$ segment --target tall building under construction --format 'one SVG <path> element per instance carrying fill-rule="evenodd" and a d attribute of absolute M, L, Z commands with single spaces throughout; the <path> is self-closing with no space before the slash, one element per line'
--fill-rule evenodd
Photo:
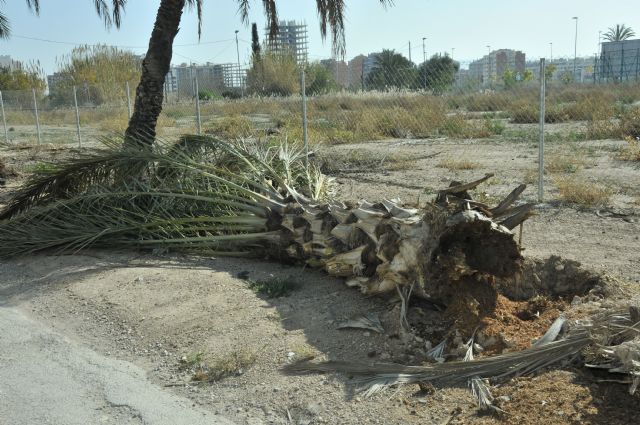
<path fill-rule="evenodd" d="M 272 38 L 269 37 L 269 29 L 265 28 L 265 36 L 267 51 L 278 54 L 288 54 L 293 56 L 298 64 L 305 63 L 308 61 L 308 44 L 307 27 L 306 23 L 299 23 L 295 21 L 280 21 L 278 33 Z"/>

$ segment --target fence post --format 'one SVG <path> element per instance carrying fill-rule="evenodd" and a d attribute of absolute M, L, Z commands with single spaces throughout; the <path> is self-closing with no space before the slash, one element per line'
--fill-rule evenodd
<path fill-rule="evenodd" d="M 545 113 L 545 105 L 546 77 L 545 73 L 546 69 L 545 64 L 545 59 L 541 57 L 540 62 L 540 106 L 539 129 L 539 155 L 538 160 L 539 164 L 538 187 L 538 202 L 542 203 L 544 196 L 543 192 L 544 190 L 544 135 Z"/>
<path fill-rule="evenodd" d="M 75 104 L 76 119 L 77 133 L 78 143 L 79 147 L 82 147 L 80 128 L 80 120 L 78 104 L 77 99 L 77 90 L 75 85 L 74 84 L 73 88 L 74 106 Z"/>
<path fill-rule="evenodd" d="M 0 109 L 2 113 L 2 117 L 4 133 L 6 142 L 7 144 L 9 143 L 8 132 L 6 123 L 6 119 L 2 94 L 2 91 L 0 91 Z"/>
<path fill-rule="evenodd" d="M 197 128 L 198 135 L 201 135 L 201 116 L 199 98 L 199 91 L 197 74 L 197 70 L 195 71 L 194 78 L 195 98 L 196 106 Z"/>
<path fill-rule="evenodd" d="M 38 144 L 41 144 L 41 136 L 39 118 L 37 104 L 36 91 L 33 87 L 32 92 L 33 96 L 34 108 L 36 122 L 37 136 Z"/>
<path fill-rule="evenodd" d="M 128 118 L 131 119 L 132 113 L 131 103 L 130 90 L 128 81 L 126 81 L 125 84 L 127 99 L 128 114 Z"/>
<path fill-rule="evenodd" d="M 301 69 L 301 89 L 302 101 L 303 135 L 304 144 L 306 163 L 308 164 L 309 149 L 308 148 L 308 129 L 306 96 L 305 79 L 305 71 L 303 66 Z"/>

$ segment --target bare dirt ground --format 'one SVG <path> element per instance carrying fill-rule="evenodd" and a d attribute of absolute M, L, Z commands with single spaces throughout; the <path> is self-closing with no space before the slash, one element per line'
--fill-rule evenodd
<path fill-rule="evenodd" d="M 0 298 L 101 353 L 131 362 L 145 369 L 153 382 L 192 400 L 198 406 L 242 424 L 285 423 L 377 424 L 470 423 L 587 423 L 636 424 L 640 413 L 640 397 L 628 395 L 625 385 L 601 382 L 598 377 L 579 369 L 552 371 L 533 377 L 518 379 L 493 391 L 506 415 L 481 415 L 466 388 L 440 389 L 432 393 L 421 392 L 417 386 L 407 386 L 369 398 L 354 393 L 346 377 L 330 375 L 285 376 L 278 370 L 285 364 L 303 358 L 412 362 L 424 351 L 425 341 L 399 332 L 396 327 L 398 307 L 393 301 L 364 297 L 338 280 L 310 270 L 253 260 L 119 252 L 90 251 L 75 255 L 39 255 L 0 262 Z M 522 236 L 526 255 L 541 258 L 556 254 L 634 283 L 640 282 L 640 230 L 638 204 L 640 197 L 640 170 L 637 165 L 614 159 L 621 142 L 599 141 L 549 145 L 549 155 L 587 157 L 586 165 L 576 172 L 583 179 L 615 188 L 608 208 L 583 208 L 559 203 L 551 175 L 539 214 L 526 222 Z M 466 181 L 492 171 L 497 175 L 477 194 L 486 198 L 504 196 L 537 167 L 537 148 L 533 143 L 513 141 L 395 140 L 324 148 L 321 153 L 347 157 L 354 150 L 368 158 L 380 158 L 379 165 L 346 172 L 336 171 L 341 199 L 375 199 L 399 197 L 406 202 L 423 202 L 433 191 L 449 185 L 452 180 Z M 0 189 L 0 203 L 35 163 L 70 154 L 67 149 L 45 146 L 39 149 L 11 149 L 0 153 L 20 176 L 8 178 L 8 189 Z M 191 381 L 200 363 L 221 365 L 233 355 L 250 360 L 227 377 L 212 383 L 197 384 Z M 299 285 L 288 297 L 268 298 L 249 289 L 246 277 L 256 280 L 272 277 L 289 278 Z M 338 324 L 349 317 L 372 312 L 379 315 L 386 333 L 337 329 Z M 445 168 L 446 159 L 474 161 L 474 169 L 458 170 Z M 411 159 L 405 166 L 389 167 L 387 158 L 397 155 Z M 525 193 L 525 199 L 534 200 L 537 192 L 531 186 Z"/>

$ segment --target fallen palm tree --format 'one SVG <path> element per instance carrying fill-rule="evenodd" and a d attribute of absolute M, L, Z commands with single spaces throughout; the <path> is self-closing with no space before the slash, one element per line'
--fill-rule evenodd
<path fill-rule="evenodd" d="M 72 252 L 90 247 L 103 248 L 122 247 L 161 250 L 206 252 L 221 255 L 268 257 L 289 262 L 299 262 L 322 269 L 369 294 L 384 293 L 401 294 L 404 324 L 410 293 L 445 305 L 456 330 L 469 339 L 466 362 L 452 362 L 432 366 L 372 365 L 338 362 L 291 365 L 288 372 L 333 371 L 354 375 L 369 388 L 377 389 L 400 383 L 431 382 L 442 386 L 468 383 L 484 405 L 490 405 L 490 395 L 483 379 L 500 380 L 535 371 L 582 354 L 593 365 L 632 375 L 633 391 L 638 383 L 638 317 L 634 310 L 598 316 L 588 322 L 574 323 L 566 335 L 556 341 L 558 326 L 531 349 L 472 360 L 474 335 L 481 335 L 490 317 L 503 314 L 498 305 L 501 299 L 527 300 L 541 294 L 558 297 L 582 294 L 597 284 L 599 280 L 573 263 L 554 257 L 544 261 L 524 261 L 511 231 L 532 214 L 532 204 L 513 206 L 525 187 L 519 186 L 494 208 L 473 200 L 468 193 L 492 175 L 467 183 L 456 182 L 440 191 L 435 201 L 421 208 L 406 207 L 397 200 L 384 200 L 378 203 L 337 201 L 333 195 L 333 181 L 307 162 L 301 151 L 293 146 L 264 146 L 247 143 L 229 143 L 207 137 L 188 136 L 172 146 L 159 143 L 153 151 L 121 148 L 121 141 L 106 142 L 105 148 L 39 169 L 14 195 L 0 215 L 0 258 L 48 250 Z M 445 343 L 437 346 L 439 359 L 443 360 Z"/>
<path fill-rule="evenodd" d="M 441 191 L 436 201 L 423 208 L 406 208 L 397 200 L 349 203 L 334 200 L 331 195 L 332 181 L 306 162 L 301 151 L 290 146 L 264 147 L 254 144 L 230 143 L 206 137 L 187 137 L 174 146 L 158 145 L 153 152 L 122 148 L 114 143 L 101 150 L 40 170 L 18 191 L 0 216 L 0 258 L 52 249 L 72 251 L 89 247 L 128 247 L 195 251 L 204 250 L 218 254 L 262 256 L 301 262 L 324 269 L 329 275 L 345 277 L 348 285 L 357 286 L 367 293 L 395 292 L 397 287 L 414 286 L 414 293 L 446 303 L 457 291 L 456 283 L 470 279 L 508 278 L 519 271 L 522 260 L 519 249 L 510 230 L 530 216 L 533 205 L 511 207 L 525 187 L 520 186 L 495 208 L 471 200 L 468 192 L 491 176 L 466 184 L 457 183 Z"/>

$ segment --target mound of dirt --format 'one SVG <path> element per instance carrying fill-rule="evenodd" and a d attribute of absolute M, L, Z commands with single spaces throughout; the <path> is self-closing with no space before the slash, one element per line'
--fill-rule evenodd
<path fill-rule="evenodd" d="M 509 278 L 496 278 L 484 275 L 479 275 L 454 283 L 455 289 L 452 293 L 458 294 L 440 315 L 440 320 L 446 324 L 438 335 L 439 338 L 449 338 L 449 346 L 461 356 L 464 352 L 463 344 L 473 336 L 482 349 L 482 355 L 493 355 L 508 351 L 519 351 L 527 348 L 544 334 L 556 319 L 563 313 L 571 315 L 572 303 L 581 304 L 586 295 L 607 285 L 606 276 L 585 269 L 577 262 L 553 256 L 544 260 L 528 259 L 524 262 L 522 271 Z M 421 335 L 433 338 L 433 326 L 428 327 L 418 323 L 412 323 Z"/>

